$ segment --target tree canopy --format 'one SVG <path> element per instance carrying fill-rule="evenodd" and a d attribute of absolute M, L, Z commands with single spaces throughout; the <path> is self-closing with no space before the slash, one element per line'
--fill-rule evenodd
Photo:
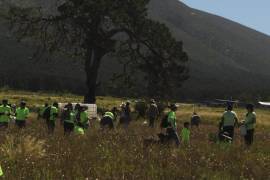
<path fill-rule="evenodd" d="M 9 1 L 3 0 L 7 8 L 7 13 L 5 16 L 11 26 L 11 30 L 19 40 L 27 39 L 31 38 L 38 46 L 37 53 L 49 52 L 52 53 L 64 53 L 84 60 L 84 64 L 86 76 L 86 83 L 88 90 L 85 96 L 85 102 L 94 104 L 95 100 L 98 72 L 101 62 L 106 56 L 113 60 L 117 60 L 123 65 L 123 71 L 118 74 L 123 74 L 127 81 L 136 81 L 136 79 L 143 79 L 143 88 L 146 88 L 149 96 L 157 98 L 163 98 L 172 93 L 174 88 L 180 87 L 183 81 L 188 78 L 187 55 L 183 50 L 183 44 L 175 39 L 168 28 L 163 24 L 153 20 L 148 17 L 148 11 L 147 6 L 150 0 L 65 0 L 48 2 L 53 8 L 50 9 L 36 0 L 31 0 L 24 4 L 14 1 Z"/>

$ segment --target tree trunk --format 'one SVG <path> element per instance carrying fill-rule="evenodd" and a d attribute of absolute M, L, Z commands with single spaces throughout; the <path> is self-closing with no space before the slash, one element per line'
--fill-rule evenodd
<path fill-rule="evenodd" d="M 96 102 L 96 90 L 98 74 L 99 69 L 101 61 L 101 60 L 104 55 L 101 50 L 92 48 L 94 49 L 89 49 L 86 54 L 85 65 L 86 80 L 87 92 L 85 96 L 84 97 L 84 103 L 95 104 Z"/>

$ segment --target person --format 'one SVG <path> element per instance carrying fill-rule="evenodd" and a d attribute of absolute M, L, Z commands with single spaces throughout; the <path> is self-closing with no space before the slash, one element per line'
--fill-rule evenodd
<path fill-rule="evenodd" d="M 81 108 L 81 105 L 77 103 L 75 106 L 74 111 L 75 115 L 77 116 Z"/>
<path fill-rule="evenodd" d="M 77 135 L 81 136 L 85 134 L 85 132 L 84 128 L 81 127 L 77 125 L 75 125 L 74 130 L 75 135 Z"/>
<path fill-rule="evenodd" d="M 232 138 L 233 141 L 234 135 L 234 130 L 235 128 L 238 124 L 238 120 L 237 115 L 233 110 L 233 106 L 230 104 L 228 104 L 227 109 L 223 114 L 221 118 L 220 127 L 220 134 L 224 134 L 226 131 L 228 134 L 228 136 Z"/>
<path fill-rule="evenodd" d="M 16 104 L 12 104 L 14 105 L 11 105 L 11 115 L 14 116 L 15 116 L 16 111 L 17 107 Z"/>
<path fill-rule="evenodd" d="M 65 108 L 62 115 L 63 122 L 64 128 L 64 133 L 65 135 L 69 135 L 73 132 L 74 128 L 75 120 L 75 112 L 73 111 L 73 107 L 71 103 L 68 103 Z"/>
<path fill-rule="evenodd" d="M 0 166 L 0 177 L 2 177 L 4 175 L 1 165 Z"/>
<path fill-rule="evenodd" d="M 120 125 L 124 125 L 124 128 L 127 129 L 131 120 L 131 115 L 130 102 L 128 101 L 125 103 L 123 102 L 120 107 L 121 108 L 120 117 L 119 123 Z"/>
<path fill-rule="evenodd" d="M 45 103 L 43 106 L 39 107 L 38 112 L 38 120 L 43 119 L 44 119 L 44 113 L 46 109 L 49 105 L 48 103 Z"/>
<path fill-rule="evenodd" d="M 168 116 L 168 120 L 166 121 L 168 121 L 166 129 L 167 134 L 170 140 L 174 140 L 176 145 L 179 146 L 180 144 L 179 135 L 178 137 L 177 131 L 176 114 L 176 112 L 178 108 L 176 104 L 172 104 L 169 106 L 170 110 L 170 111 L 167 116 Z"/>
<path fill-rule="evenodd" d="M 88 110 L 87 106 L 80 106 L 80 108 L 77 115 L 77 125 L 85 130 L 86 129 L 88 129 L 89 125 L 89 119 L 87 111 L 87 108 Z"/>
<path fill-rule="evenodd" d="M 114 124 L 113 121 L 115 121 L 115 116 L 113 112 L 113 110 L 111 111 L 105 112 L 105 113 L 100 122 L 100 126 L 101 128 L 110 127 L 108 128 L 112 129 L 114 128 Z"/>
<path fill-rule="evenodd" d="M 16 109 L 15 116 L 16 116 L 16 120 L 15 122 L 18 128 L 24 128 L 26 125 L 26 121 L 28 117 L 29 113 L 29 109 L 26 107 L 26 103 L 27 102 L 23 101 L 20 103 L 20 107 Z"/>
<path fill-rule="evenodd" d="M 120 112 L 120 116 L 119 123 L 120 125 L 124 124 L 125 120 L 125 104 L 123 101 L 120 106 L 120 110 L 121 108 Z"/>
<path fill-rule="evenodd" d="M 189 126 L 190 128 L 190 123 L 189 122 L 185 122 L 184 125 L 184 127 L 181 132 L 181 139 L 182 143 L 187 145 L 188 144 L 190 143 L 190 131 Z"/>
<path fill-rule="evenodd" d="M 50 106 L 47 108 L 46 109 L 44 113 L 45 114 L 49 114 L 49 116 L 46 116 L 46 121 L 48 129 L 48 133 L 50 134 L 54 133 L 56 123 L 56 119 L 58 116 L 58 103 L 56 102 L 54 102 L 52 106 Z"/>
<path fill-rule="evenodd" d="M 4 99 L 2 102 L 2 105 L 0 107 L 0 127 L 8 128 L 9 122 L 10 122 L 11 108 L 8 104 L 8 100 Z"/>
<path fill-rule="evenodd" d="M 195 112 L 194 112 L 191 118 L 191 123 L 190 121 L 191 127 L 196 126 L 198 128 L 201 122 L 201 117 Z"/>
<path fill-rule="evenodd" d="M 117 108 L 118 107 L 113 107 L 111 111 L 114 115 L 115 119 L 114 117 L 114 121 L 117 121 L 118 116 L 118 112 L 119 112 Z"/>
<path fill-rule="evenodd" d="M 150 104 L 148 111 L 149 127 L 154 128 L 154 122 L 157 120 L 159 113 L 157 105 L 154 99 L 151 99 Z"/>
<path fill-rule="evenodd" d="M 74 108 L 75 120 L 75 127 L 76 125 L 77 124 L 78 124 L 80 118 L 79 114 L 81 110 L 81 105 L 77 103 Z"/>
<path fill-rule="evenodd" d="M 145 101 L 140 99 L 136 101 L 135 100 L 135 104 L 134 109 L 137 114 L 136 120 L 143 119 L 145 119 L 145 117 L 147 109 L 147 105 Z"/>
<path fill-rule="evenodd" d="M 253 144 L 254 137 L 254 133 L 256 122 L 256 113 L 254 111 L 254 105 L 252 104 L 247 104 L 246 108 L 247 110 L 247 112 L 244 122 L 243 122 L 246 128 L 246 134 L 244 138 L 245 138 L 245 143 L 248 147 L 249 146 Z"/>

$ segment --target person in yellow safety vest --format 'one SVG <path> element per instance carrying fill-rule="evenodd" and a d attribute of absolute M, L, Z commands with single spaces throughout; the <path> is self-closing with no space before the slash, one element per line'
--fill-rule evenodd
<path fill-rule="evenodd" d="M 178 108 L 176 104 L 171 104 L 169 108 L 172 110 L 168 113 L 167 122 L 168 120 L 168 127 L 166 128 L 167 134 L 170 140 L 174 140 L 177 146 L 181 145 L 180 144 L 179 135 L 178 137 L 177 129 L 176 116 L 176 112 Z"/>
<path fill-rule="evenodd" d="M 107 126 L 111 129 L 115 128 L 114 127 L 114 123 L 113 123 L 116 119 L 116 108 L 113 108 L 111 112 L 105 112 L 105 113 L 102 118 L 100 122 L 100 127 L 103 128 L 107 127 Z"/>
<path fill-rule="evenodd" d="M 256 113 L 254 111 L 254 105 L 252 104 L 248 104 L 246 107 L 247 111 L 246 118 L 245 116 L 244 124 L 246 128 L 247 131 L 245 137 L 245 142 L 247 146 L 249 146 L 253 144 L 254 134 L 255 127 L 256 123 Z"/>
<path fill-rule="evenodd" d="M 10 118 L 11 112 L 11 108 L 8 104 L 8 100 L 4 100 L 3 99 L 2 104 L 0 107 L 0 127 L 8 128 L 8 125 L 10 121 L 11 116 Z"/>
<path fill-rule="evenodd" d="M 2 177 L 4 175 L 1 165 L 0 166 L 0 177 Z"/>
<path fill-rule="evenodd" d="M 238 121 L 237 114 L 233 111 L 233 107 L 232 104 L 228 104 L 227 109 L 223 114 L 221 119 L 220 128 L 220 135 L 222 132 L 222 134 L 226 132 L 227 132 L 229 137 L 234 138 L 234 130 L 237 125 L 238 127 Z"/>
<path fill-rule="evenodd" d="M 77 117 L 77 122 L 78 120 L 77 124 L 78 126 L 84 129 L 88 129 L 89 125 L 89 119 L 87 111 L 87 108 L 88 110 L 87 106 L 81 106 L 78 112 Z"/>
<path fill-rule="evenodd" d="M 81 127 L 77 125 L 75 125 L 74 129 L 74 133 L 77 135 L 84 135 L 85 134 L 85 130 Z"/>
<path fill-rule="evenodd" d="M 73 112 L 73 107 L 71 103 L 69 103 L 65 108 L 63 114 L 63 118 L 62 116 L 64 123 L 64 133 L 65 135 L 69 135 L 72 131 L 73 133 L 75 121 L 76 118 L 74 110 Z"/>
<path fill-rule="evenodd" d="M 185 122 L 184 125 L 184 127 L 181 132 L 181 140 L 183 144 L 188 145 L 190 142 L 190 131 L 189 126 L 190 128 L 190 123 L 189 122 Z"/>
<path fill-rule="evenodd" d="M 44 113 L 49 115 L 48 116 L 47 118 L 46 116 L 46 121 L 48 129 L 48 133 L 50 134 L 54 133 L 56 123 L 56 119 L 58 116 L 58 103 L 56 102 L 54 102 L 52 106 L 50 106 L 47 108 L 46 109 Z"/>
<path fill-rule="evenodd" d="M 26 102 L 23 101 L 20 103 L 20 107 L 16 109 L 16 114 L 15 112 L 16 120 L 15 122 L 16 124 L 19 128 L 22 128 L 26 126 L 26 121 L 28 117 L 29 113 L 29 109 L 26 106 Z"/>
<path fill-rule="evenodd" d="M 41 119 L 45 119 L 44 114 L 44 113 L 46 109 L 46 107 L 47 109 L 49 105 L 47 104 L 49 103 L 45 103 L 43 106 L 39 107 L 38 114 L 38 120 Z"/>

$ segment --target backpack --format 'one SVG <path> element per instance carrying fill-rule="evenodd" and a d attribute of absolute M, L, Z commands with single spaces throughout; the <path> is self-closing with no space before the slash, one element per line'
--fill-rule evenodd
<path fill-rule="evenodd" d="M 167 128 L 170 124 L 168 120 L 168 112 L 161 120 L 160 127 L 163 128 Z"/>
<path fill-rule="evenodd" d="M 45 119 L 49 119 L 51 114 L 50 111 L 51 113 L 51 107 L 47 107 L 44 112 L 43 115 L 44 120 Z"/>

